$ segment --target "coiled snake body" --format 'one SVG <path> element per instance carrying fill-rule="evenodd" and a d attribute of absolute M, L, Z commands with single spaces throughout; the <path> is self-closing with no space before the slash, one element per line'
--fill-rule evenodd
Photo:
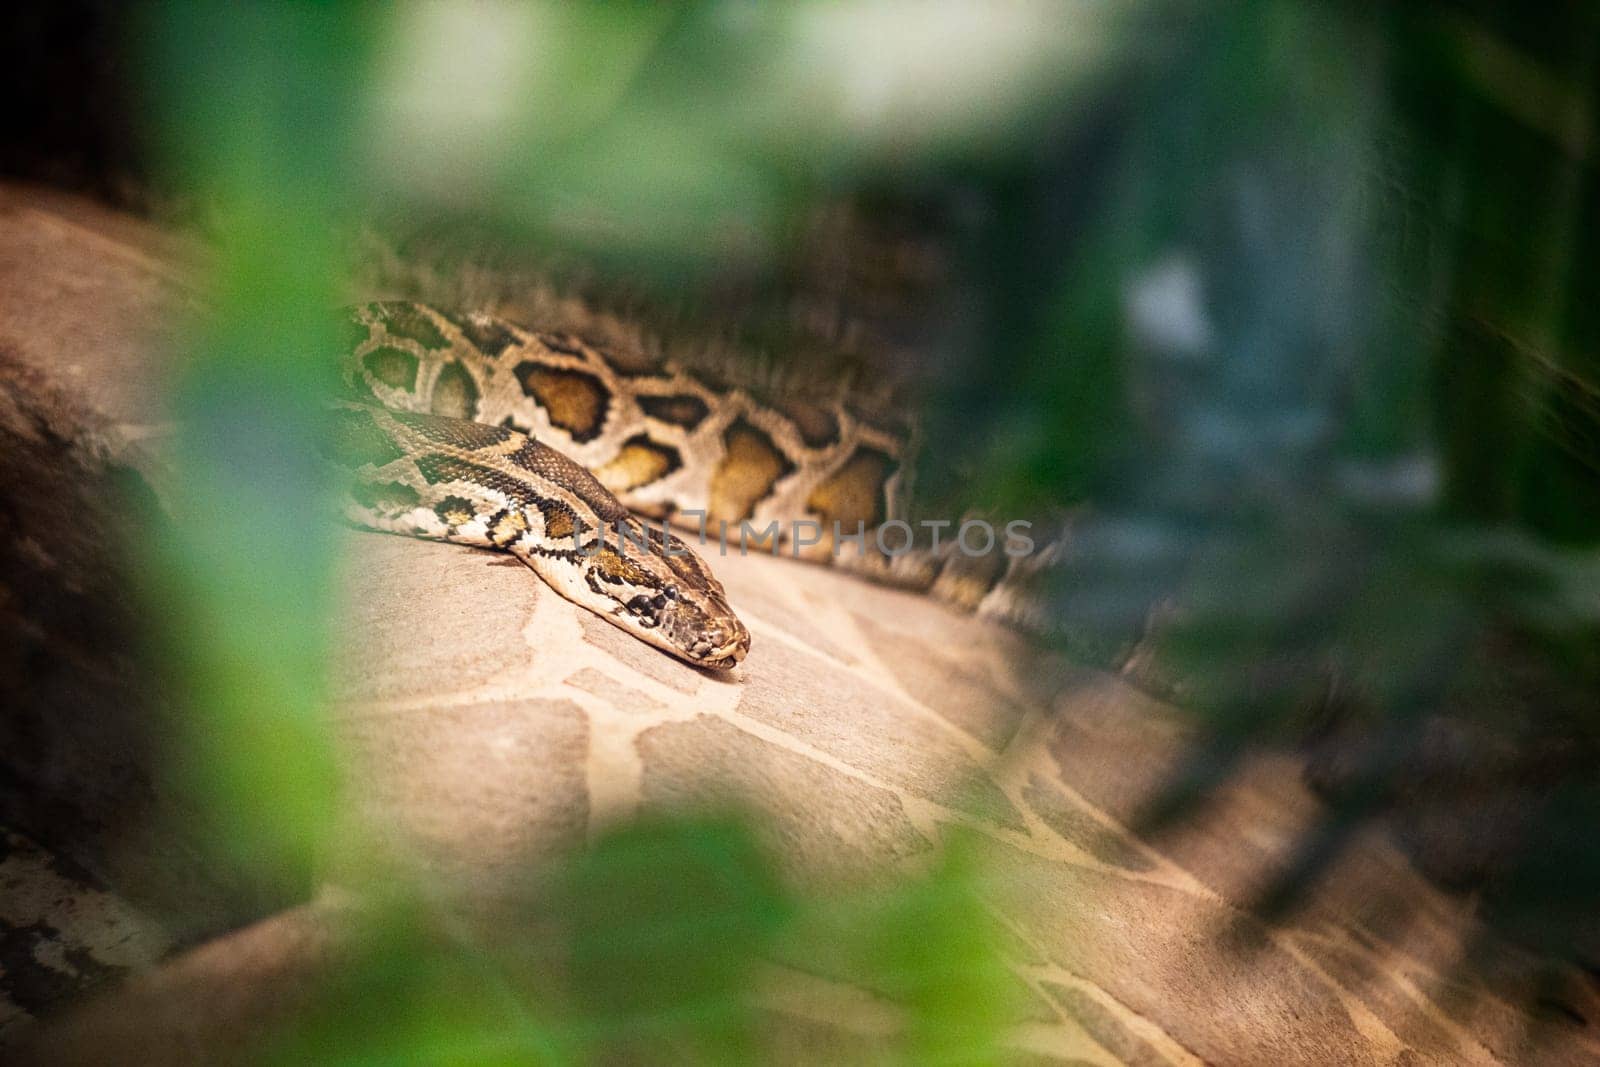
<path fill-rule="evenodd" d="M 518 556 L 561 594 L 651 644 L 705 668 L 728 669 L 743 659 L 751 640 L 709 567 L 683 539 L 642 517 L 710 529 L 779 527 L 766 547 L 822 560 L 834 557 L 831 530 L 871 530 L 896 515 L 906 448 L 903 439 L 840 404 L 762 404 L 744 390 L 721 388 L 682 368 L 608 354 L 574 336 L 533 331 L 482 313 L 459 314 L 412 302 L 380 302 L 356 307 L 342 375 L 351 399 L 334 408 L 329 456 L 356 476 L 345 507 L 348 520 L 366 528 L 506 550 Z M 901 585 L 936 586 L 939 568 L 930 564 L 894 567 L 867 554 L 856 566 Z M 826 532 L 815 545 L 789 538 L 797 521 Z M 944 599 L 976 602 L 960 581 L 945 584 Z"/>

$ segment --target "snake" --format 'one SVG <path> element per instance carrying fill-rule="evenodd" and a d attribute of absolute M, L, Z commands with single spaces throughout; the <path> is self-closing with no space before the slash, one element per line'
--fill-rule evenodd
<path fill-rule="evenodd" d="M 910 436 L 862 413 L 844 400 L 772 399 L 669 360 L 599 345 L 571 333 L 539 331 L 481 311 L 456 311 L 414 301 L 376 301 L 346 309 L 340 397 L 330 404 L 323 453 L 347 475 L 343 518 L 365 529 L 507 551 L 525 563 L 556 592 L 639 639 L 698 667 L 724 672 L 744 661 L 751 637 L 706 561 L 677 530 L 695 529 L 700 546 L 728 544 L 728 530 L 754 535 L 762 548 L 820 562 L 843 561 L 881 582 L 934 591 L 942 599 L 974 609 L 1005 595 L 1006 568 L 962 566 L 954 553 L 889 556 L 877 551 L 839 552 L 835 539 L 876 530 L 903 512 Z"/>

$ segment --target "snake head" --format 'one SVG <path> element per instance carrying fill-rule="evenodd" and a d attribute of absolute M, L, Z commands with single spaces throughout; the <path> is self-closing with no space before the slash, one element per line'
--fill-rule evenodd
<path fill-rule="evenodd" d="M 750 633 L 728 604 L 724 590 L 701 559 L 677 535 L 631 518 L 620 521 L 599 544 L 590 543 L 579 561 L 588 591 L 608 601 L 608 607 L 589 605 L 621 629 L 696 666 L 714 670 L 729 670 L 741 662 L 750 648 Z"/>

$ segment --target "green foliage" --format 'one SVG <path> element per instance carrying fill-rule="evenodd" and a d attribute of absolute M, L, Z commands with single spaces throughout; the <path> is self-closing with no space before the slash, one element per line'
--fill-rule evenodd
<path fill-rule="evenodd" d="M 1000 960 L 998 933 L 978 896 L 986 877 L 972 842 L 958 835 L 930 869 L 919 875 L 830 895 L 800 893 L 777 875 L 774 860 L 759 847 L 749 816 L 641 820 L 605 834 L 588 849 L 529 873 L 527 898 L 507 901 L 486 920 L 451 919 L 403 885 L 365 905 L 363 929 L 311 996 L 315 1009 L 277 1042 L 267 1061 L 329 1065 L 660 1062 L 717 1064 L 770 1062 L 768 974 L 775 959 L 806 972 L 841 973 L 881 994 L 903 1011 L 904 1027 L 882 1050 L 891 1062 L 944 1065 L 993 1062 L 1004 1026 L 1017 1018 L 1023 988 Z"/>
<path fill-rule="evenodd" d="M 312 74 L 355 69 L 351 21 L 328 14 L 260 8 L 238 13 L 184 6 L 156 9 L 149 38 L 160 137 L 185 188 L 206 201 L 218 233 L 207 315 L 193 325 L 171 401 L 181 433 L 175 449 L 171 530 L 151 562 L 152 610 L 163 619 L 189 733 L 173 756 L 172 772 L 214 803 L 206 818 L 221 862 L 243 869 L 259 882 L 304 890 L 322 853 L 335 804 L 333 758 L 324 720 L 324 677 L 332 606 L 333 527 L 313 520 L 329 510 L 327 476 L 308 443 L 332 371 L 319 355 L 337 344 L 328 302 L 338 267 L 330 229 L 349 137 L 350 89 Z"/>
<path fill-rule="evenodd" d="M 922 876 L 908 879 L 881 897 L 868 898 L 865 929 L 857 928 L 869 983 L 906 1007 L 908 1027 L 906 1050 L 908 1061 L 919 1064 L 965 1064 L 989 1062 L 1000 1048 L 1004 1028 L 1017 1020 L 1026 991 L 998 954 L 1001 935 L 979 896 L 987 875 L 977 844 L 967 834 L 953 833 L 934 865 Z"/>
<path fill-rule="evenodd" d="M 336 235 L 363 213 L 469 219 L 551 259 L 577 259 L 690 299 L 724 279 L 778 285 L 797 225 L 819 204 L 894 189 L 952 223 L 964 278 L 954 355 L 929 390 L 929 506 L 1032 514 L 1089 503 L 1058 613 L 1096 654 L 1121 647 L 1157 599 L 1176 597 L 1187 612 L 1166 637 L 1169 658 L 1229 744 L 1273 730 L 1336 669 L 1383 716 L 1417 720 L 1496 673 L 1492 662 L 1463 670 L 1459 650 L 1512 631 L 1573 719 L 1594 714 L 1595 545 L 1600 536 L 1599 432 L 1592 92 L 1594 21 L 1586 4 L 1519 23 L 1446 5 L 1127 5 L 1010 5 L 918 18 L 895 6 L 806 5 L 157 6 L 144 39 L 155 143 L 215 239 L 206 314 L 195 322 L 172 400 L 179 425 L 172 533 L 150 552 L 150 595 L 189 727 L 172 769 L 205 799 L 220 856 L 274 887 L 308 886 L 327 857 L 338 801 L 324 705 L 334 539 L 309 432 L 337 342 L 329 314 L 346 269 Z M 492 937 L 450 929 L 406 886 L 376 904 L 360 961 L 326 993 L 330 1011 L 283 1046 L 284 1062 L 578 1062 L 593 1058 L 759 1061 L 762 1018 L 751 989 L 760 960 L 809 958 L 801 930 L 904 1007 L 909 1063 L 991 1060 L 1015 991 L 978 898 L 985 871 L 959 840 L 926 873 L 844 901 L 815 901 L 781 883 L 743 820 L 624 827 L 552 869 L 529 873 L 535 905 Z M 1158 294 L 1154 329 L 1131 309 L 1144 292 Z M 1192 311 L 1201 325 L 1178 337 L 1170 327 Z"/>

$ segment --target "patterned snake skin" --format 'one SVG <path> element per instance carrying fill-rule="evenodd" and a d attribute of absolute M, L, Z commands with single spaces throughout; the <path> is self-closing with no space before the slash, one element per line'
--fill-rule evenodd
<path fill-rule="evenodd" d="M 353 309 L 354 336 L 342 372 L 352 400 L 335 407 L 329 456 L 357 478 L 345 508 L 348 519 L 366 528 L 511 551 L 566 597 L 651 644 L 702 667 L 727 670 L 743 659 L 751 640 L 710 569 L 684 541 L 641 516 L 697 530 L 713 548 L 746 532 L 750 547 L 841 563 L 891 584 L 930 589 L 941 598 L 978 610 L 1006 576 L 994 566 L 975 577 L 924 553 L 889 558 L 871 548 L 871 531 L 898 515 L 906 442 L 842 405 L 762 404 L 744 390 L 720 388 L 672 364 L 629 361 L 569 335 L 535 332 L 481 313 L 456 314 L 413 302 L 380 302 Z M 835 527 L 847 535 L 866 530 L 866 550 L 833 552 Z M 797 522 L 815 524 L 792 538 Z M 775 521 L 779 533 L 761 538 Z"/>

